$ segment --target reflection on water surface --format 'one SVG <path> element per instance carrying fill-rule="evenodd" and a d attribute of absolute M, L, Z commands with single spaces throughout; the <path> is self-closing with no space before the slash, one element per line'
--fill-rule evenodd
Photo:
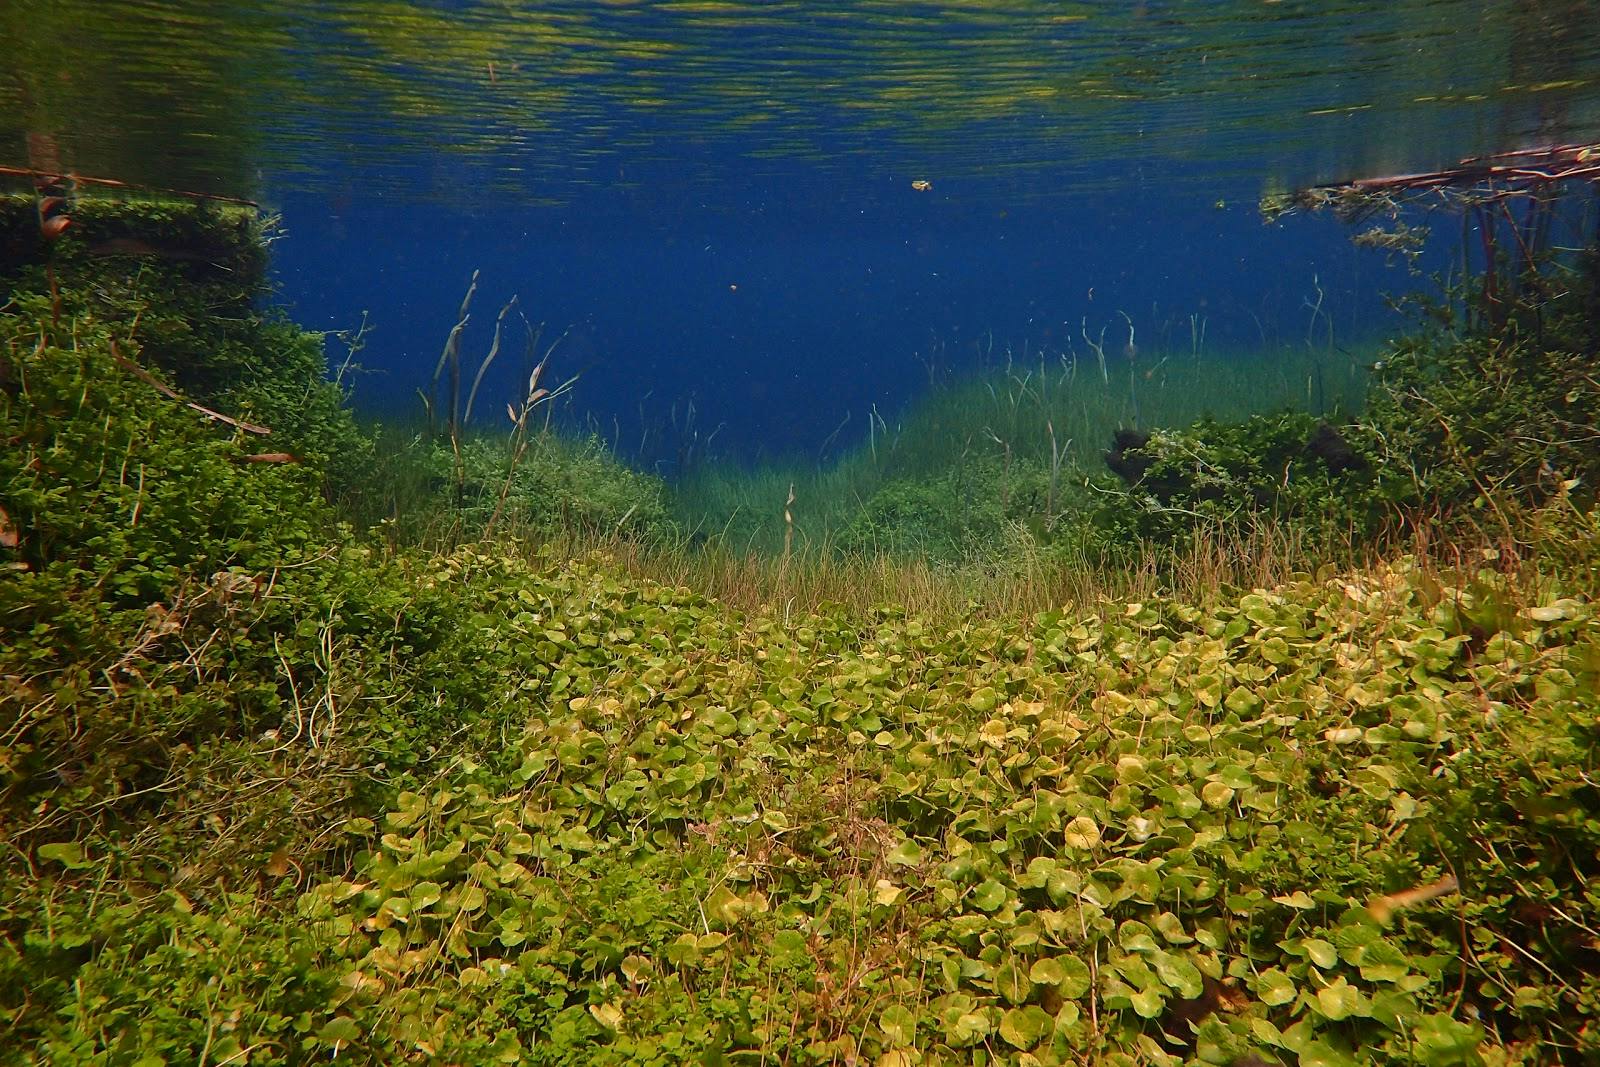
<path fill-rule="evenodd" d="M 1212 173 L 1273 174 L 1294 182 L 1434 164 L 1471 152 L 1592 133 L 1600 123 L 1600 40 L 1595 3 L 1353 0 L 1329 4 L 1216 0 L 1101 4 L 1034 1 L 907 3 L 898 0 L 816 3 L 672 2 L 432 3 L 374 0 L 225 5 L 159 0 L 13 0 L 0 11 L 0 137 L 7 163 L 23 163 L 25 133 L 52 137 L 68 167 L 162 185 L 245 193 L 266 173 L 287 187 L 360 188 L 365 195 L 569 201 L 597 185 L 638 201 L 676 190 L 698 198 L 826 195 L 830 185 L 931 177 L 1010 183 L 1015 194 L 1036 197 L 1128 180 Z"/>

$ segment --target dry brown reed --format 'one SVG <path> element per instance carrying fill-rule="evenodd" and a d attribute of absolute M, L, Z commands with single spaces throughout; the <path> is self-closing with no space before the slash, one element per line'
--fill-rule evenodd
<path fill-rule="evenodd" d="M 793 620 L 833 605 L 862 617 L 886 606 L 942 624 L 972 619 L 1025 618 L 1039 611 L 1062 608 L 1089 610 L 1107 600 L 1134 600 L 1166 595 L 1204 604 L 1223 590 L 1275 585 L 1335 558 L 1309 560 L 1297 531 L 1285 525 L 1262 522 L 1243 530 L 1217 528 L 1200 531 L 1183 549 L 1141 545 L 1116 564 L 1023 548 L 1001 563 L 989 561 L 950 564 L 897 556 L 840 553 L 828 548 L 801 547 L 783 559 L 716 545 L 641 544 L 622 537 L 566 534 L 541 543 L 536 550 L 556 558 L 599 558 L 638 578 L 689 589 L 747 613 L 771 612 Z M 517 538 L 516 543 L 527 548 L 535 542 Z"/>
<path fill-rule="evenodd" d="M 1487 567 L 1502 574 L 1513 597 L 1533 604 L 1554 593 L 1600 595 L 1600 566 L 1573 566 L 1573 560 L 1594 560 L 1600 537 L 1600 520 L 1574 512 L 1560 519 L 1543 512 L 1522 528 L 1526 531 L 1560 529 L 1534 542 L 1525 536 L 1515 540 L 1462 521 L 1415 521 L 1377 541 L 1311 552 L 1294 526 L 1264 520 L 1247 527 L 1202 529 L 1182 548 L 1141 544 L 1116 564 L 1025 551 L 1003 563 L 942 564 L 916 558 L 838 553 L 830 549 L 801 548 L 785 560 L 718 546 L 639 543 L 617 535 L 565 535 L 541 541 L 513 537 L 517 549 L 549 559 L 597 559 L 635 578 L 690 590 L 748 614 L 766 614 L 797 623 L 816 611 L 835 609 L 864 619 L 887 607 L 941 626 L 976 620 L 1021 619 L 1045 610 L 1097 611 L 1105 604 L 1168 597 L 1201 607 L 1243 590 L 1274 587 L 1297 579 L 1365 571 L 1404 556 L 1448 585 Z"/>

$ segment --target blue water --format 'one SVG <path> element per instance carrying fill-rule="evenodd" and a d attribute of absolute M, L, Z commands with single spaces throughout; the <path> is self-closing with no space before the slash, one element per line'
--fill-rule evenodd
<path fill-rule="evenodd" d="M 892 419 L 931 384 L 1003 361 L 1084 350 L 1083 330 L 1121 346 L 1131 319 L 1142 353 L 1192 352 L 1201 323 L 1209 357 L 1304 344 L 1317 301 L 1337 344 L 1355 351 L 1400 328 L 1383 295 L 1421 284 L 1378 252 L 1354 250 L 1338 221 L 1296 214 L 1264 226 L 1255 204 L 1266 190 L 1447 165 L 1471 153 L 1600 137 L 1600 5 L 1590 0 L 1344 0 L 1336 4 L 1210 0 L 1069 3 L 1023 0 L 654 3 L 293 0 L 255 7 L 168 0 L 13 0 L 0 6 L 0 145 L 25 166 L 46 137 L 66 168 L 146 185 L 249 196 L 282 213 L 289 235 L 272 246 L 279 298 L 306 327 L 335 331 L 372 323 L 354 401 L 388 418 L 413 416 L 473 270 L 482 277 L 462 355 L 469 369 L 488 348 L 496 311 L 510 296 L 560 344 L 550 362 L 554 377 L 581 376 L 561 417 L 656 465 L 644 428 L 687 419 L 729 459 L 809 455 L 850 415 L 842 440 L 864 432 L 870 407 Z M 488 420 L 519 390 L 515 341 L 486 382 Z M 1419 266 L 1435 270 L 1454 262 L 1453 234 L 1438 237 Z"/>
<path fill-rule="evenodd" d="M 1338 339 L 1355 345 L 1390 327 L 1381 292 L 1413 284 L 1404 272 L 1350 245 L 1346 229 L 1331 219 L 1299 218 L 1264 226 L 1248 189 L 1220 181 L 1176 197 L 1153 185 L 1085 197 L 1076 208 L 1005 208 L 976 183 L 919 194 L 903 177 L 900 201 L 866 213 L 849 204 L 789 206 L 742 216 L 724 206 L 631 225 L 587 223 L 580 210 L 558 214 L 518 207 L 428 211 L 370 202 L 331 206 L 290 196 L 281 205 L 293 231 L 276 249 L 282 294 L 300 322 L 315 329 L 348 329 L 368 309 L 374 327 L 356 397 L 375 412 L 413 412 L 475 268 L 482 276 L 462 357 L 471 366 L 489 349 L 496 309 L 514 293 L 529 316 L 547 323 L 547 337 L 571 329 L 551 361 L 555 375 L 582 374 L 574 397 L 578 415 L 634 451 L 644 428 L 694 401 L 701 435 L 722 427 L 716 444 L 730 458 L 813 453 L 849 412 L 862 435 L 869 407 L 896 413 L 931 383 L 1013 357 L 1027 364 L 1044 347 L 1052 363 L 1069 344 L 1087 359 L 1082 330 L 1123 343 L 1126 311 L 1144 351 L 1192 350 L 1191 315 L 1205 322 L 1204 351 L 1220 355 L 1303 339 L 1319 284 Z M 491 370 L 485 395 L 512 394 L 518 362 L 503 358 Z"/>

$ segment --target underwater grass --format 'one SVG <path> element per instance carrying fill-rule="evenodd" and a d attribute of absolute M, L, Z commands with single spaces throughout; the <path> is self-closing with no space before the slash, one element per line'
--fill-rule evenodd
<path fill-rule="evenodd" d="M 683 528 L 739 552 L 781 553 L 786 530 L 782 515 L 790 486 L 794 488 L 793 540 L 819 550 L 838 545 L 880 489 L 894 482 L 934 482 L 955 471 L 982 466 L 990 483 L 979 492 L 996 497 L 1005 496 L 1007 476 L 1032 471 L 1053 472 L 1062 501 L 1072 482 L 1105 469 L 1100 456 L 1119 427 L 1184 427 L 1205 416 L 1235 421 L 1256 414 L 1300 409 L 1336 418 L 1358 413 L 1375 350 L 1325 352 L 1294 347 L 1272 352 L 1173 356 L 1109 369 L 1104 377 L 1093 361 L 1052 358 L 1000 367 L 978 377 L 937 385 L 892 422 L 871 413 L 872 433 L 833 461 L 746 465 L 733 460 L 704 463 L 672 483 L 673 513 Z"/>
<path fill-rule="evenodd" d="M 1067 606 L 1088 607 L 1109 598 L 1166 595 L 1205 599 L 1220 590 L 1270 585 L 1305 571 L 1311 563 L 1293 527 L 1261 521 L 1246 529 L 1204 529 L 1186 546 L 1134 545 L 1118 564 L 1060 552 L 1047 552 L 1021 541 L 1003 558 L 939 561 L 904 554 L 837 550 L 806 544 L 787 557 L 737 550 L 724 544 L 573 535 L 551 538 L 525 533 L 504 544 L 510 550 L 602 561 L 639 578 L 694 589 L 718 602 L 745 612 L 776 610 L 791 618 L 826 609 L 868 618 L 890 604 L 899 612 L 942 624 L 965 618 L 1024 617 L 1036 611 Z"/>
<path fill-rule="evenodd" d="M 1167 597 L 1198 605 L 1252 589 L 1269 588 L 1312 575 L 1375 567 L 1390 559 L 1405 557 L 1427 572 L 1464 572 L 1491 560 L 1518 571 L 1526 588 L 1536 590 L 1541 561 L 1558 561 L 1584 593 L 1600 597 L 1600 575 L 1574 563 L 1590 551 L 1585 543 L 1548 520 L 1561 509 L 1528 513 L 1508 504 L 1505 516 L 1487 524 L 1481 512 L 1419 516 L 1380 535 L 1309 546 L 1299 524 L 1258 515 L 1246 523 L 1203 524 L 1181 544 L 1134 542 L 1115 558 L 1042 548 L 1019 537 L 1003 556 L 941 561 L 900 553 L 845 551 L 805 544 L 786 558 L 678 537 L 641 538 L 618 533 L 509 527 L 494 543 L 496 550 L 535 560 L 568 559 L 671 587 L 691 589 L 728 608 L 748 614 L 774 613 L 788 621 L 821 611 L 868 619 L 889 611 L 942 626 L 973 620 L 1021 619 L 1048 610 L 1092 611 L 1109 602 Z"/>
<path fill-rule="evenodd" d="M 827 465 L 745 467 L 702 463 L 687 478 L 646 494 L 653 480 L 627 471 L 596 437 L 575 442 L 546 427 L 532 462 L 534 476 L 501 530 L 510 550 L 612 560 L 635 575 L 691 587 L 743 611 L 775 606 L 793 614 L 836 604 L 863 615 L 887 603 L 932 619 L 951 620 L 970 612 L 1019 614 L 1116 596 L 1185 595 L 1269 584 L 1332 562 L 1348 564 L 1367 558 L 1353 542 L 1308 547 L 1295 523 L 1258 515 L 1241 524 L 1214 523 L 1177 550 L 1132 539 L 1112 546 L 1049 542 L 1041 530 L 987 506 L 1038 473 L 1040 456 L 1051 454 L 1057 474 L 1051 518 L 1064 531 L 1087 503 L 1079 462 L 1099 467 L 1101 442 L 1087 436 L 1125 424 L 1128 399 L 1098 375 L 1059 361 L 1057 367 L 1003 368 L 990 378 L 943 386 L 919 403 L 895 429 L 877 429 L 867 443 Z M 379 432 L 381 516 L 389 542 L 446 551 L 480 536 L 483 516 L 446 498 L 453 460 L 427 443 L 424 427 L 389 424 Z M 1292 352 L 1276 360 L 1228 361 L 1213 370 L 1204 358 L 1158 362 L 1150 370 L 1150 416 L 1177 422 L 1225 401 L 1238 410 L 1306 398 L 1300 376 L 1325 363 L 1323 352 L 1297 359 Z M 910 512 L 897 528 L 861 530 L 861 519 L 883 486 L 943 477 L 921 491 L 928 507 L 951 514 L 978 507 L 976 541 L 929 546 Z M 473 458 L 470 484 L 478 496 L 491 495 L 504 438 L 480 431 L 469 438 L 464 451 Z M 1339 386 L 1339 403 L 1350 405 L 1364 374 L 1361 361 L 1348 356 L 1341 376 L 1323 375 Z M 997 428 L 1034 448 L 999 449 Z M 1057 417 L 1084 441 L 1058 436 L 1048 454 Z M 1276 381 L 1279 388 L 1243 390 L 1241 382 Z M 660 521 L 657 501 L 663 498 L 677 524 Z M 969 443 L 955 449 L 957 418 Z"/>
<path fill-rule="evenodd" d="M 625 535 L 647 541 L 671 540 L 676 532 L 667 513 L 666 487 L 660 480 L 625 466 L 599 437 L 571 435 L 546 422 L 507 432 L 484 430 L 460 431 L 454 441 L 441 436 L 430 438 L 427 423 L 420 419 L 395 418 L 361 423 L 373 440 L 373 462 L 365 480 L 338 496 L 340 511 L 359 529 L 375 531 L 391 548 L 404 546 L 442 552 L 504 529 L 534 544 L 562 534 L 599 539 Z"/>

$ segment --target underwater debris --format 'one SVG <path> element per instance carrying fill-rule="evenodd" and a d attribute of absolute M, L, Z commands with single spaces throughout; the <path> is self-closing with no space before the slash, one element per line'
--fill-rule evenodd
<path fill-rule="evenodd" d="M 113 237 L 90 246 L 85 250 L 88 255 L 95 257 L 107 257 L 120 256 L 158 258 L 175 261 L 201 263 L 222 267 L 216 260 L 226 253 L 212 255 L 180 248 L 161 246 L 133 237 Z"/>
<path fill-rule="evenodd" d="M 1550 264 L 1552 222 L 1563 193 L 1577 186 L 1600 186 L 1600 144 L 1564 144 L 1469 157 L 1443 170 L 1360 179 L 1311 187 L 1292 193 L 1271 193 L 1260 200 L 1263 219 L 1271 223 L 1290 211 L 1331 209 L 1339 220 L 1356 225 L 1382 215 L 1386 221 L 1355 237 L 1356 244 L 1406 256 L 1413 269 L 1429 228 L 1409 225 L 1401 216 L 1406 209 L 1442 209 L 1459 215 L 1463 229 L 1463 275 L 1468 274 L 1466 236 L 1474 220 L 1483 259 L 1475 306 L 1467 306 L 1467 324 L 1497 330 L 1505 325 L 1515 309 L 1533 293 L 1549 296 L 1543 268 Z M 1525 200 L 1527 208 L 1520 219 L 1513 212 L 1513 206 Z"/>
<path fill-rule="evenodd" d="M 1306 444 L 1306 451 L 1317 459 L 1321 460 L 1331 473 L 1338 474 L 1348 470 L 1360 469 L 1366 465 L 1364 460 L 1349 443 L 1341 432 L 1331 424 L 1325 421 L 1317 424 Z"/>
<path fill-rule="evenodd" d="M 1431 197 L 1481 204 L 1534 194 L 1549 186 L 1573 180 L 1600 182 L 1600 144 L 1568 144 L 1524 149 L 1464 158 L 1456 166 L 1434 171 L 1360 179 L 1317 185 L 1290 193 L 1273 193 L 1263 197 L 1259 206 L 1265 220 L 1271 222 L 1292 211 L 1331 208 L 1345 221 L 1359 221 L 1377 213 L 1397 211 L 1404 204 Z"/>
<path fill-rule="evenodd" d="M 69 211 L 70 200 L 74 191 L 75 179 L 61 174 L 36 171 L 31 175 L 37 198 L 35 206 L 38 220 L 39 233 L 46 244 L 54 242 L 73 224 Z"/>
<path fill-rule="evenodd" d="M 1373 899 L 1367 906 L 1368 913 L 1380 923 L 1388 924 L 1396 912 L 1424 904 L 1440 897 L 1456 893 L 1460 887 L 1458 879 L 1454 874 L 1448 874 L 1431 883 Z"/>
<path fill-rule="evenodd" d="M 209 419 L 221 422 L 246 432 L 264 436 L 272 433 L 270 428 L 246 422 L 223 414 L 187 399 L 132 360 L 122 354 L 115 340 L 109 342 L 110 354 L 116 363 L 150 385 L 163 395 L 184 404 Z"/>
<path fill-rule="evenodd" d="M 52 217 L 41 219 L 40 228 L 41 234 L 47 242 L 52 241 L 60 237 L 71 224 L 71 218 L 63 213 Z M 41 206 L 41 215 L 43 211 Z"/>
<path fill-rule="evenodd" d="M 1136 453 L 1149 443 L 1150 435 L 1139 430 L 1120 428 L 1114 431 L 1112 448 L 1103 453 L 1103 459 L 1109 469 L 1129 485 L 1137 484 L 1148 471 L 1154 462 L 1151 457 Z"/>
<path fill-rule="evenodd" d="M 86 184 L 143 193 L 157 194 L 195 200 L 211 201 L 253 208 L 260 207 L 255 201 L 219 194 L 142 185 L 118 180 L 73 174 L 67 175 L 49 175 L 36 168 L 23 168 L 8 166 L 0 166 L 0 176 L 24 177 L 37 183 L 42 180 L 66 180 L 79 185 Z"/>

